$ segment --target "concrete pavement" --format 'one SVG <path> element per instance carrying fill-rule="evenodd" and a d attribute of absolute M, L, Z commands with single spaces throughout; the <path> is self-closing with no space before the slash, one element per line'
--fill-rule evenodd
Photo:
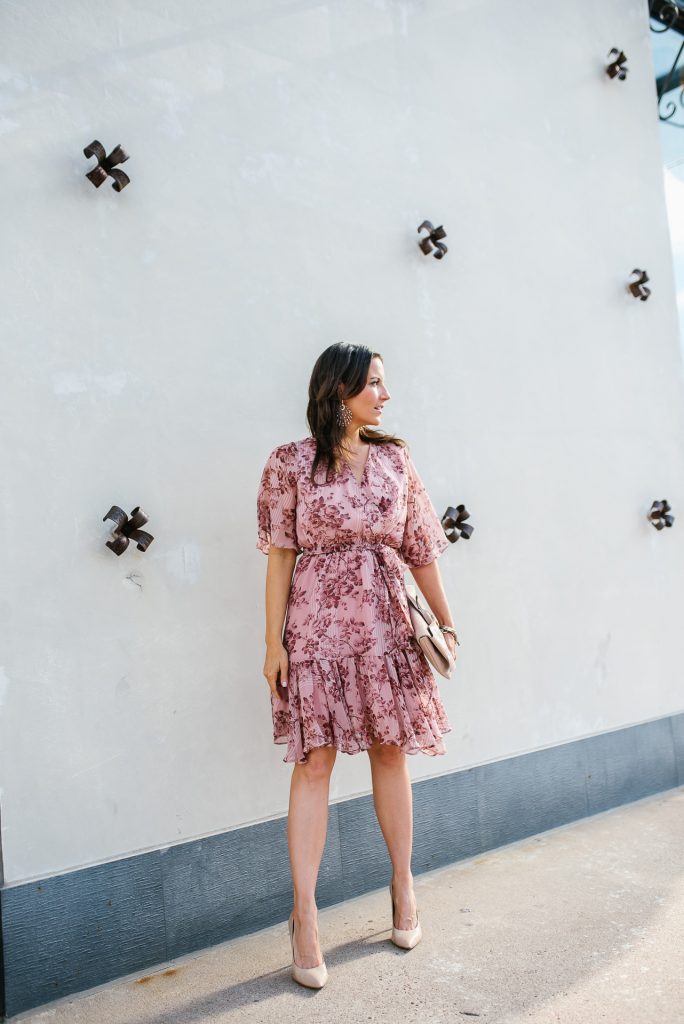
<path fill-rule="evenodd" d="M 414 878 L 424 940 L 410 952 L 398 949 L 389 941 L 390 903 L 387 887 L 318 912 L 320 938 L 329 973 L 328 984 L 318 992 L 298 986 L 290 976 L 290 948 L 286 922 L 163 965 L 157 971 L 129 977 L 9 1020 L 39 1024 L 239 1024 L 280 1022 L 284 1019 L 345 1024 L 426 1024 L 465 1021 L 493 1024 L 684 1024 L 684 787 L 679 787 Z"/>

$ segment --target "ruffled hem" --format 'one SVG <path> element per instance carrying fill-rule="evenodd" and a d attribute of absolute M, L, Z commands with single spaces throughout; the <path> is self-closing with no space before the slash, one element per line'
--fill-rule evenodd
<path fill-rule="evenodd" d="M 442 736 L 453 730 L 439 695 L 438 685 L 416 640 L 409 645 L 385 654 L 366 654 L 335 660 L 320 659 L 295 662 L 289 665 L 288 700 L 271 693 L 274 744 L 288 744 L 284 763 L 306 763 L 309 750 L 322 746 L 333 746 L 342 753 L 355 754 L 378 742 L 398 746 L 407 754 L 425 753 L 431 756 L 446 754 Z"/>

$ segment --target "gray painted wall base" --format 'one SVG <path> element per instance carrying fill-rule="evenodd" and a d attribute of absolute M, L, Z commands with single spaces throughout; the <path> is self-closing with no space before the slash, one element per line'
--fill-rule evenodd
<path fill-rule="evenodd" d="M 287 919 L 292 902 L 285 817 L 164 849 L 0 889 L 0 963 L 4 963 L 5 1014 L 11 1015 Z M 684 783 L 684 713 L 414 783 L 414 842 L 412 868 L 415 875 Z M 370 795 L 330 805 L 327 840 L 318 880 L 317 903 L 323 907 L 387 885 L 391 871 L 387 853 Z"/>

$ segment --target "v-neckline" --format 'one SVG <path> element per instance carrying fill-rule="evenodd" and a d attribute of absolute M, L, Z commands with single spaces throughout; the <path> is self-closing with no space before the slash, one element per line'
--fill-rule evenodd
<path fill-rule="evenodd" d="M 353 471 L 350 463 L 345 459 L 344 464 L 357 487 L 362 487 L 367 476 L 369 462 L 373 445 L 369 442 L 365 442 L 368 449 L 361 478 L 360 480 L 357 479 Z"/>

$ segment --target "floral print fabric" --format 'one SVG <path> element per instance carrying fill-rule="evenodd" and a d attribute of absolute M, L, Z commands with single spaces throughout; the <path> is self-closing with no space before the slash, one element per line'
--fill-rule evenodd
<path fill-rule="evenodd" d="M 274 743 L 288 745 L 284 762 L 306 762 L 309 749 L 329 744 L 346 753 L 355 753 L 377 742 L 396 744 L 407 753 L 445 754 L 442 734 L 452 731 L 432 671 L 413 634 L 404 586 L 404 570 L 429 564 L 450 544 L 407 449 L 392 443 L 371 444 L 360 484 L 346 462 L 327 484 L 323 465 L 318 467 L 315 484 L 309 479 L 316 448 L 314 437 L 278 446 L 269 455 L 260 480 L 257 499 L 258 548 L 267 555 L 270 545 L 299 551 L 290 589 L 283 638 L 289 661 L 288 690 L 271 695 Z"/>

